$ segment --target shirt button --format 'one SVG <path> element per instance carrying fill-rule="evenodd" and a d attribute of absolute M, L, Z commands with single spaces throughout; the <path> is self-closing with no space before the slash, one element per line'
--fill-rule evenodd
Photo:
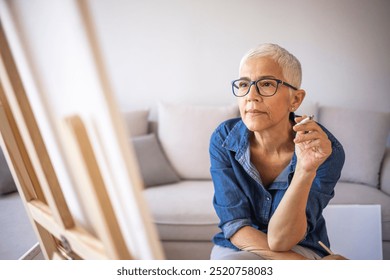
<path fill-rule="evenodd" d="M 266 197 L 266 200 L 269 201 L 271 199 L 268 197 Z"/>

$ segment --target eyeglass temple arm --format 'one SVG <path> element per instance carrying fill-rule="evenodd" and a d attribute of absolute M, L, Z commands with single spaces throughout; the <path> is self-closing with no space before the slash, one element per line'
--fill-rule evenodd
<path fill-rule="evenodd" d="M 298 88 L 297 88 L 294 86 L 293 86 L 290 84 L 286 82 L 282 81 L 280 81 L 281 83 L 295 90 L 298 90 Z"/>

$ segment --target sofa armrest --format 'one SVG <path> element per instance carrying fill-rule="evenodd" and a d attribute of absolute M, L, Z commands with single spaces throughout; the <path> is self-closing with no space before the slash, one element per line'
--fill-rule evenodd
<path fill-rule="evenodd" d="M 382 164 L 380 176 L 380 187 L 382 191 L 390 195 L 390 147 L 387 147 L 386 151 Z"/>

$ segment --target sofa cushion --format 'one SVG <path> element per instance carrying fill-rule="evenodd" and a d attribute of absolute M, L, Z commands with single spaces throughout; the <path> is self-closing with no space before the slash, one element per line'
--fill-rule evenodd
<path fill-rule="evenodd" d="M 164 154 L 158 142 L 155 134 L 149 134 L 143 136 L 133 137 L 131 141 L 132 141 L 136 155 L 139 165 L 142 178 L 143 178 L 145 187 L 148 187 L 158 185 L 169 184 L 178 182 L 180 179 L 173 169 L 171 165 Z"/>
<path fill-rule="evenodd" d="M 212 179 L 209 170 L 210 165 L 209 160 L 209 142 L 212 133 L 222 121 L 238 116 L 238 109 L 237 105 L 233 105 L 222 107 L 180 105 L 178 104 L 168 104 L 160 103 L 158 107 L 158 136 L 164 150 L 169 160 L 179 175 L 183 179 Z"/>
<path fill-rule="evenodd" d="M 124 118 L 129 132 L 132 137 L 137 136 L 143 135 L 147 134 L 148 128 L 148 122 L 149 110 L 133 110 L 135 111 L 130 111 L 123 113 Z"/>
<path fill-rule="evenodd" d="M 330 204 L 377 204 L 381 205 L 382 221 L 382 236 L 383 240 L 390 240 L 390 196 L 379 190 L 362 184 L 349 183 L 343 182 L 338 182 L 335 189 L 335 194 L 334 198 L 330 202 Z"/>
<path fill-rule="evenodd" d="M 346 157 L 345 163 L 342 171 L 340 180 L 344 181 L 367 184 L 371 186 L 378 187 L 380 168 L 386 147 L 386 143 L 390 128 L 390 113 L 374 112 L 366 112 L 358 110 L 330 107 L 320 107 L 320 122 L 333 133 L 343 146 L 345 151 Z"/>
<path fill-rule="evenodd" d="M 214 190 L 212 180 L 196 181 L 185 180 L 178 183 L 156 187 L 149 188 L 144 191 L 144 195 L 148 204 L 162 240 L 177 240 L 210 241 L 214 234 L 219 231 L 218 226 L 219 220 L 214 210 L 212 202 Z"/>

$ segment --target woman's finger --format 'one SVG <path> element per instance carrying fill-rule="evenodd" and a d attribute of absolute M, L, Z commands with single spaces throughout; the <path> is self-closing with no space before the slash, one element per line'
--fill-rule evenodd
<path fill-rule="evenodd" d="M 324 137 L 324 135 L 318 131 L 314 130 L 312 130 L 305 133 L 297 133 L 295 136 L 294 141 L 296 144 L 311 141 L 313 141 L 317 139 L 327 139 L 327 137 Z"/>

